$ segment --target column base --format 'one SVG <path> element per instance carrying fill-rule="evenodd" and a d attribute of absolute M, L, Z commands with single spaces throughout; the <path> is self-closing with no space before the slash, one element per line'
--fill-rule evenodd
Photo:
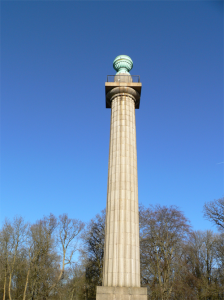
<path fill-rule="evenodd" d="M 101 286 L 97 286 L 96 295 L 96 300 L 147 300 L 147 288 L 145 287 L 113 287 Z"/>

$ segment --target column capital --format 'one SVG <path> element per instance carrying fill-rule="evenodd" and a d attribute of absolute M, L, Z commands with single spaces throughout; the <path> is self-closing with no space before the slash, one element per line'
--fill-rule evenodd
<path fill-rule="evenodd" d="M 118 96 L 119 94 L 122 96 L 126 94 L 127 96 L 130 95 L 130 96 L 135 102 L 135 108 L 138 109 L 139 109 L 140 104 L 140 100 L 142 84 L 141 83 L 129 82 L 106 82 L 105 85 L 106 106 L 106 108 L 111 108 L 111 102 L 116 95 Z"/>

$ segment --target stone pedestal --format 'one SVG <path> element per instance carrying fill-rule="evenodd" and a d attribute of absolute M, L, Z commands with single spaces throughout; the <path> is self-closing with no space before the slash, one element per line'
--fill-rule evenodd
<path fill-rule="evenodd" d="M 147 288 L 139 287 L 112 287 L 98 286 L 97 289 L 97 293 L 96 300 L 147 300 Z"/>

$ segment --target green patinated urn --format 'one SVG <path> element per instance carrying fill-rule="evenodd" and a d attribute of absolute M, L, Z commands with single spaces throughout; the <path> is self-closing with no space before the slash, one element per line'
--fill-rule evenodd
<path fill-rule="evenodd" d="M 118 55 L 113 62 L 113 68 L 117 71 L 116 75 L 121 73 L 124 74 L 130 75 L 129 71 L 133 68 L 133 62 L 131 58 L 129 56 L 125 55 Z"/>

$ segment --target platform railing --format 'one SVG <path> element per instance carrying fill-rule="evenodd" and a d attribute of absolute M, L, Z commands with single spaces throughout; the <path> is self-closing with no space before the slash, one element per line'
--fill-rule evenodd
<path fill-rule="evenodd" d="M 107 82 L 125 82 L 140 83 L 140 76 L 138 75 L 121 75 L 117 74 L 119 75 L 107 75 Z"/>

